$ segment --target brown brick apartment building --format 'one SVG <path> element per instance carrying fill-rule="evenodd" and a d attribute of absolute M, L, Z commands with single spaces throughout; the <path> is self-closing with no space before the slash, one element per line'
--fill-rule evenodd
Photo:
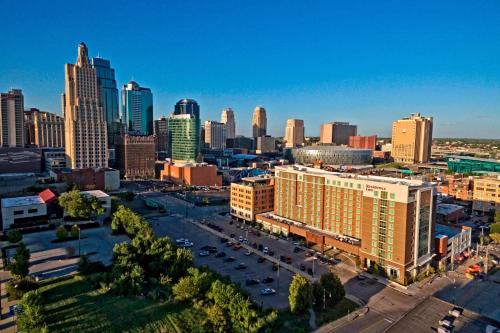
<path fill-rule="evenodd" d="M 155 136 L 138 136 L 125 134 L 124 136 L 117 137 L 115 144 L 116 158 L 116 166 L 120 171 L 121 176 L 128 179 L 149 179 L 155 177 Z"/>
<path fill-rule="evenodd" d="M 395 178 L 337 173 L 299 166 L 284 166 L 275 168 L 275 192 L 274 213 L 257 214 L 257 221 L 273 231 L 300 235 L 321 246 L 331 246 L 359 256 L 365 267 L 372 267 L 375 263 L 400 283 L 406 284 L 410 276 L 415 276 L 421 269 L 429 264 L 434 254 L 434 236 L 436 193 L 434 185 L 418 180 L 395 179 Z"/>
<path fill-rule="evenodd" d="M 272 211 L 274 206 L 274 179 L 270 176 L 258 176 L 252 177 L 243 178 L 241 182 L 231 184 L 231 197 L 230 204 L 232 216 L 239 219 L 252 222 L 255 221 L 256 214 Z"/>

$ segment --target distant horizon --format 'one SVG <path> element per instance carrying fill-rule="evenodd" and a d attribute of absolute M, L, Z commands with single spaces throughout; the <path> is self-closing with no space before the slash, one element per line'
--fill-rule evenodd
<path fill-rule="evenodd" d="M 25 106 L 61 114 L 61 94 L 64 89 L 64 63 L 75 63 L 78 42 L 84 41 L 89 49 L 89 57 L 100 57 L 110 61 L 115 71 L 119 95 L 124 84 L 133 79 L 141 86 L 150 88 L 153 94 L 154 119 L 169 115 L 177 101 L 186 97 L 194 99 L 200 104 L 202 120 L 219 120 L 222 108 L 231 107 L 235 113 L 237 134 L 249 136 L 251 132 L 251 118 L 254 106 L 261 105 L 267 110 L 268 134 L 282 138 L 287 118 L 304 119 L 306 136 L 319 136 L 320 123 L 343 121 L 358 125 L 358 134 L 390 137 L 392 122 L 416 112 L 435 118 L 433 136 L 439 138 L 499 139 L 500 135 L 500 43 L 496 42 L 500 32 L 500 2 L 486 1 L 479 5 L 465 1 L 421 2 L 412 5 L 385 1 L 370 4 L 318 1 L 313 3 L 256 1 L 251 3 L 177 1 L 155 2 L 146 7 L 124 2 L 119 7 L 95 1 L 83 2 L 68 16 L 66 2 L 58 0 L 47 3 L 32 2 L 29 6 L 21 1 L 9 4 L 10 14 L 1 21 L 0 43 L 5 51 L 0 54 L 0 91 L 4 92 L 13 87 L 24 90 Z M 102 19 L 102 11 L 106 11 L 106 20 Z"/>

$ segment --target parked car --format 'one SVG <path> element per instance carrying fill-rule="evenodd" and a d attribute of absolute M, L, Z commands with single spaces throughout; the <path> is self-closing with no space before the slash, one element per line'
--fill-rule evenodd
<path fill-rule="evenodd" d="M 449 309 L 449 314 L 454 317 L 457 318 L 461 316 L 464 310 L 463 308 L 457 307 L 453 307 L 450 311 Z"/>
<path fill-rule="evenodd" d="M 366 279 L 366 276 L 359 274 L 358 274 L 356 278 L 358 279 L 356 280 L 362 281 Z"/>
<path fill-rule="evenodd" d="M 264 278 L 262 281 L 262 282 L 268 284 L 266 283 L 270 283 L 274 282 L 274 278 L 267 276 L 269 277 Z"/>
<path fill-rule="evenodd" d="M 261 251 L 263 251 L 263 245 L 261 244 L 258 245 L 258 250 Z"/>
<path fill-rule="evenodd" d="M 176 239 L 175 243 L 176 242 L 178 244 L 182 244 L 189 241 L 190 240 L 183 238 L 179 238 L 181 239 Z"/>
<path fill-rule="evenodd" d="M 301 264 L 299 268 L 300 268 L 301 271 L 305 271 L 306 268 L 305 265 Z"/>
<path fill-rule="evenodd" d="M 244 263 L 240 263 L 234 268 L 238 270 L 243 270 L 247 268 L 247 267 Z"/>
<path fill-rule="evenodd" d="M 239 236 L 238 240 L 240 241 L 238 242 L 243 242 L 243 238 L 244 240 L 243 236 Z"/>
<path fill-rule="evenodd" d="M 292 262 L 292 258 L 291 257 L 287 257 L 286 256 L 285 261 L 287 264 L 291 264 Z"/>
<path fill-rule="evenodd" d="M 231 247 L 235 244 L 234 243 L 230 241 L 231 242 L 227 242 L 226 245 L 226 247 Z"/>
<path fill-rule="evenodd" d="M 219 250 L 215 247 L 211 247 L 207 250 L 211 253 L 217 253 L 218 251 Z"/>
<path fill-rule="evenodd" d="M 262 263 L 266 260 L 265 259 L 264 257 L 260 257 L 260 255 L 257 261 L 258 263 Z"/>
<path fill-rule="evenodd" d="M 199 256 L 201 257 L 205 257 L 210 255 L 210 252 L 206 251 L 201 251 L 200 253 L 199 251 Z"/>
<path fill-rule="evenodd" d="M 253 253 L 247 250 L 245 253 L 246 256 L 249 256 Z"/>
<path fill-rule="evenodd" d="M 272 295 L 276 293 L 276 290 L 275 290 L 271 288 L 266 288 L 261 290 L 261 295 L 265 295 L 264 296 L 268 295 Z"/>
<path fill-rule="evenodd" d="M 228 258 L 224 259 L 224 262 L 234 262 L 236 259 L 233 257 L 226 257 Z"/>
<path fill-rule="evenodd" d="M 231 238 L 235 238 L 235 234 L 231 233 L 230 236 Z"/>
<path fill-rule="evenodd" d="M 266 245 L 263 249 L 263 251 L 266 255 L 269 251 L 269 249 Z"/>
<path fill-rule="evenodd" d="M 235 250 L 239 250 L 241 248 L 241 244 L 239 243 L 237 243 L 233 245 L 233 249 Z"/>
<path fill-rule="evenodd" d="M 268 255 L 273 256 L 274 255 L 274 251 L 270 250 L 268 251 Z"/>
<path fill-rule="evenodd" d="M 194 243 L 187 241 L 178 245 L 182 246 L 180 247 L 186 247 L 184 248 L 191 247 L 195 244 Z"/>
<path fill-rule="evenodd" d="M 440 325 L 445 327 L 448 328 L 452 327 L 454 319 L 456 319 L 453 317 L 448 315 L 444 317 L 438 322 L 439 324 Z"/>
<path fill-rule="evenodd" d="M 307 271 L 308 274 L 313 275 L 313 271 L 312 268 L 308 268 Z"/>
<path fill-rule="evenodd" d="M 226 256 L 226 253 L 222 251 L 222 252 L 217 253 L 216 256 L 217 258 L 221 258 Z"/>
<path fill-rule="evenodd" d="M 256 285 L 260 283 L 260 281 L 256 279 L 247 279 L 245 283 L 247 286 Z"/>

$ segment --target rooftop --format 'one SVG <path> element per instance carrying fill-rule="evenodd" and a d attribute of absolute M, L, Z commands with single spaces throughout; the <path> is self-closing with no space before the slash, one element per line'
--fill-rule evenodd
<path fill-rule="evenodd" d="M 458 205 L 442 203 L 441 203 L 437 205 L 437 209 L 436 210 L 437 214 L 441 214 L 446 215 L 459 210 L 463 210 L 463 207 Z"/>
<path fill-rule="evenodd" d="M 81 191 L 82 194 L 87 194 L 93 196 L 97 198 L 100 198 L 109 197 L 109 195 L 102 191 L 98 190 L 91 190 L 89 191 Z"/>
<path fill-rule="evenodd" d="M 368 175 L 362 175 L 347 173 L 333 172 L 315 168 L 307 167 L 300 165 L 289 165 L 287 166 L 276 166 L 275 169 L 277 171 L 282 170 L 286 171 L 299 172 L 307 172 L 308 174 L 312 174 L 320 176 L 333 176 L 345 179 L 361 180 L 387 183 L 391 184 L 408 186 L 413 187 L 426 187 L 432 184 L 419 179 L 405 179 L 388 177 Z"/>
<path fill-rule="evenodd" d="M 500 163 L 500 161 L 498 160 L 493 159 L 481 158 L 474 157 L 462 155 L 450 155 L 445 157 L 446 158 L 448 162 L 456 162 L 454 161 L 455 159 L 457 163 L 458 162 L 461 160 L 468 160 L 482 162 L 496 163 Z"/>
<path fill-rule="evenodd" d="M 435 238 L 437 238 L 448 237 L 449 239 L 461 233 L 461 229 L 452 227 L 446 225 L 440 224 L 436 224 L 435 227 L 435 234 L 436 232 Z"/>
<path fill-rule="evenodd" d="M 45 203 L 40 196 L 36 195 L 37 196 L 28 196 L 22 197 L 6 198 L 2 199 L 1 202 L 2 207 L 16 207 L 34 205 L 40 204 L 44 204 Z"/>

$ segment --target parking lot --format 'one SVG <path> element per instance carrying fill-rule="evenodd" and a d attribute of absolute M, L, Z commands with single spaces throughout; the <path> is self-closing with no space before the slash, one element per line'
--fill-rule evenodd
<path fill-rule="evenodd" d="M 206 265 L 218 273 L 224 276 L 229 276 L 233 282 L 238 283 L 250 294 L 256 303 L 266 308 L 270 307 L 282 309 L 288 307 L 288 290 L 293 274 L 288 270 L 281 268 L 277 271 L 273 270 L 273 264 L 267 260 L 261 263 L 258 263 L 259 254 L 255 253 L 249 255 L 245 255 L 246 249 L 242 248 L 236 250 L 232 247 L 228 247 L 226 243 L 221 243 L 220 237 L 201 229 L 199 226 L 174 216 L 161 216 L 163 217 L 148 218 L 158 236 L 167 236 L 174 240 L 182 238 L 186 238 L 194 244 L 192 248 L 195 262 L 196 265 Z M 225 257 L 216 257 L 215 253 L 202 258 L 199 254 L 205 246 L 217 247 L 218 252 L 225 252 Z M 265 288 L 271 288 L 276 290 L 276 294 L 264 296 L 260 294 L 261 290 Z M 257 285 L 246 286 L 246 281 L 251 279 L 260 281 Z M 263 280 L 270 276 L 274 281 L 270 283 L 264 283 Z M 235 269 L 241 263 L 245 264 L 246 269 Z M 229 257 L 234 258 L 234 261 L 228 262 Z"/>

